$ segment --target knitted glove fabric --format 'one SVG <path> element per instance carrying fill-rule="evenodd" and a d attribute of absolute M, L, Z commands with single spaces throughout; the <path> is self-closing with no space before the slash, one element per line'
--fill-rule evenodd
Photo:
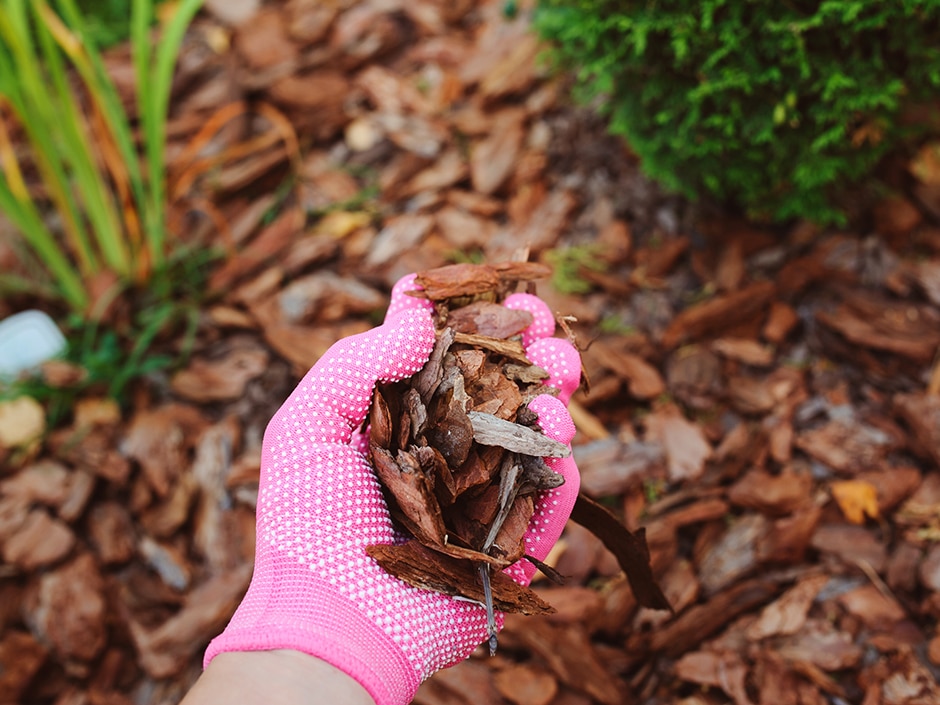
<path fill-rule="evenodd" d="M 249 589 L 225 631 L 210 643 L 205 656 L 205 665 L 222 652 L 285 649 L 299 650 L 330 663 L 357 680 L 379 705 L 403 705 L 411 700 L 420 682 L 436 671 L 465 659 L 486 637 L 486 618 L 482 606 L 412 587 L 386 573 L 365 552 L 366 545 L 399 543 L 404 537 L 394 528 L 378 482 L 355 434 L 366 417 L 375 383 L 408 378 L 425 364 L 435 341 L 429 302 L 403 294 L 415 288 L 413 275 L 397 283 L 384 325 L 338 342 L 317 362 L 268 424 L 263 443 L 257 514 L 257 542 L 254 572 Z M 577 495 L 579 478 L 572 458 L 546 461 L 556 471 L 565 474 L 566 484 L 541 496 L 526 538 L 527 552 L 542 560 L 561 533 Z M 529 355 L 552 375 L 547 382 L 570 394 L 577 384 L 581 369 L 578 354 L 567 342 L 527 333 Z M 575 429 L 561 399 L 542 394 L 530 404 L 546 434 L 569 444 Z M 547 331 L 545 304 L 533 297 L 516 302 L 541 322 L 538 334 Z M 527 585 L 536 569 L 526 560 L 506 569 L 519 582 Z"/>

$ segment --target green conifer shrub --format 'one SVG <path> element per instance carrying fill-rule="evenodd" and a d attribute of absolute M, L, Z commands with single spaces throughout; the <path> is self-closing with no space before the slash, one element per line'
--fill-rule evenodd
<path fill-rule="evenodd" d="M 902 128 L 897 116 L 906 102 L 922 101 L 940 92 L 940 0 L 539 0 L 534 19 L 535 30 L 552 44 L 551 54 L 560 66 L 574 71 L 577 96 L 601 107 L 608 117 L 611 131 L 624 137 L 640 159 L 645 172 L 662 185 L 691 197 L 708 195 L 745 209 L 752 217 L 781 221 L 800 216 L 826 224 L 845 220 L 838 206 L 839 192 L 864 178 L 883 155 L 910 134 Z"/>

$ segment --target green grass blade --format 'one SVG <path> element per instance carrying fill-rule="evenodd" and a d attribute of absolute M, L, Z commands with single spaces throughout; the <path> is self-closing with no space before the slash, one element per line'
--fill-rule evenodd
<path fill-rule="evenodd" d="M 53 236 L 47 229 L 41 217 L 30 200 L 19 200 L 10 189 L 7 180 L 3 178 L 0 182 L 0 208 L 19 230 L 27 243 L 41 260 L 53 277 L 65 301 L 74 310 L 81 313 L 88 305 L 88 296 L 80 276 L 69 259 L 64 254 Z"/>
<path fill-rule="evenodd" d="M 203 4 L 203 0 L 181 0 L 168 24 L 164 27 L 162 35 L 154 53 L 150 77 L 146 84 L 149 92 L 142 98 L 147 105 L 147 116 L 144 138 L 147 157 L 148 177 L 151 199 L 154 208 L 153 217 L 155 226 L 152 232 L 147 232 L 154 264 L 159 266 L 164 260 L 166 231 L 165 216 L 165 163 L 166 127 L 173 74 L 180 48 L 186 31 L 192 20 Z M 149 11 L 151 3 L 146 0 L 135 0 L 134 10 Z M 135 17 L 132 23 L 136 26 L 144 20 Z"/>
<path fill-rule="evenodd" d="M 132 0 L 130 32 L 131 53 L 136 85 L 136 99 L 142 146 L 145 155 L 144 170 L 144 191 L 142 216 L 152 266 L 157 266 L 160 260 L 156 259 L 154 249 L 152 242 L 153 238 L 163 238 L 155 233 L 160 228 L 161 218 L 157 213 L 162 208 L 162 203 L 154 200 L 153 185 L 153 171 L 150 166 L 151 155 L 148 136 L 153 130 L 153 113 L 150 107 L 151 97 L 150 74 L 151 56 L 150 27 L 153 17 L 153 7 L 152 0 Z"/>
<path fill-rule="evenodd" d="M 124 163 L 138 212 L 142 212 L 145 207 L 145 189 L 137 151 L 129 119 L 117 90 L 106 69 L 101 53 L 91 39 L 91 34 L 81 12 L 73 0 L 59 0 L 58 5 L 64 19 L 86 49 L 80 61 L 73 61 L 110 132 L 113 137 Z"/>
<path fill-rule="evenodd" d="M 74 187 L 80 198 L 100 252 L 108 266 L 121 277 L 129 278 L 133 272 L 118 207 L 111 192 L 111 186 L 96 161 L 92 150 L 95 140 L 85 124 L 85 118 L 68 83 L 66 66 L 59 48 L 65 49 L 74 63 L 81 60 L 81 48 L 75 46 L 78 42 L 43 0 L 35 0 L 32 5 L 39 45 L 52 89 L 48 93 L 57 103 L 61 143 L 75 172 Z"/>
<path fill-rule="evenodd" d="M 0 52 L 0 97 L 6 100 L 25 132 L 31 147 L 34 160 L 57 212 L 61 217 L 65 234 L 82 271 L 89 276 L 99 270 L 80 211 L 71 191 L 67 165 L 54 138 L 57 117 L 43 90 L 47 80 L 41 69 L 30 38 L 30 31 L 21 0 L 7 0 L 5 8 L 8 12 L 0 14 L 0 36 L 10 53 Z"/>

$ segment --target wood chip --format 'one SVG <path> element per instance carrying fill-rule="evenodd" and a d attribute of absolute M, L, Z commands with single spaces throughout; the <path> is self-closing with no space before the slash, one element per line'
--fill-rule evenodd
<path fill-rule="evenodd" d="M 260 376 L 267 368 L 269 357 L 268 351 L 255 347 L 235 347 L 223 353 L 221 357 L 212 359 L 196 358 L 184 369 L 175 374 L 171 381 L 171 387 L 175 393 L 190 401 L 213 402 L 235 400 L 242 396 L 248 382 Z"/>
<path fill-rule="evenodd" d="M 505 421 L 493 415 L 470 411 L 468 415 L 473 428 L 473 437 L 475 441 L 484 445 L 498 446 L 514 452 L 539 457 L 550 457 L 555 458 L 568 457 L 571 452 L 569 448 L 539 433 L 517 423 Z"/>
<path fill-rule="evenodd" d="M 2 554 L 4 562 L 15 565 L 24 570 L 31 570 L 55 563 L 67 555 L 75 544 L 75 535 L 67 524 L 51 517 L 45 510 L 36 509 L 29 512 L 25 520 L 3 543 Z"/>
<path fill-rule="evenodd" d="M 548 705 L 558 692 L 558 684 L 554 677 L 546 671 L 524 664 L 518 664 L 499 671 L 495 676 L 494 681 L 497 688 L 505 698 L 516 705 Z"/>
<path fill-rule="evenodd" d="M 379 562 L 390 573 L 416 587 L 452 595 L 459 595 L 483 604 L 484 600 L 483 588 L 473 562 L 457 560 L 443 554 L 431 554 L 430 550 L 414 540 L 400 545 L 375 545 L 367 547 L 367 553 Z M 516 583 L 503 573 L 498 572 L 491 575 L 494 606 L 499 610 L 533 615 L 550 613 L 555 610 L 529 589 Z"/>
<path fill-rule="evenodd" d="M 769 303 L 775 291 L 775 285 L 770 282 L 758 282 L 732 293 L 718 296 L 684 310 L 675 317 L 663 334 L 662 343 L 665 348 L 672 349 L 685 342 L 702 339 L 711 334 L 722 332 L 734 324 L 738 324 L 750 317 L 760 314 Z"/>
<path fill-rule="evenodd" d="M 28 620 L 32 631 L 62 657 L 88 662 L 100 654 L 106 643 L 106 605 L 103 580 L 91 555 L 83 553 L 61 568 L 42 575 L 27 596 Z"/>
<path fill-rule="evenodd" d="M 693 479 L 700 476 L 704 471 L 705 463 L 712 453 L 712 449 L 699 426 L 686 420 L 681 411 L 673 404 L 661 406 L 646 419 L 648 440 L 660 442 L 666 453 L 668 473 L 671 480 Z"/>

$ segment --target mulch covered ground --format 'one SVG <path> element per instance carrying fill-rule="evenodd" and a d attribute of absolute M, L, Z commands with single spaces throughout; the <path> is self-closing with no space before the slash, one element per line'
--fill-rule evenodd
<path fill-rule="evenodd" d="M 557 276 L 537 289 L 577 334 L 590 384 L 571 404 L 583 488 L 647 537 L 654 569 L 675 613 L 639 608 L 614 560 L 590 533 L 571 524 L 548 562 L 569 578 L 565 585 L 536 584 L 558 613 L 548 617 L 509 616 L 496 657 L 483 653 L 430 679 L 417 695 L 421 705 L 681 703 L 685 705 L 926 705 L 940 702 L 940 365 L 940 171 L 928 152 L 885 169 L 895 193 L 870 207 L 853 232 L 819 231 L 804 223 L 776 231 L 693 210 L 643 179 L 628 151 L 587 111 L 571 107 L 565 81 L 545 70 L 524 10 L 509 18 L 502 2 L 374 1 L 325 3 L 292 0 L 270 4 L 211 2 L 186 41 L 170 124 L 172 217 L 184 240 L 223 247 L 227 255 L 211 272 L 212 299 L 202 313 L 193 355 L 183 370 L 137 385 L 127 410 L 92 394 L 80 400 L 73 417 L 25 450 L 0 447 L 0 702 L 88 704 L 175 703 L 198 675 L 203 647 L 224 625 L 250 580 L 260 441 L 266 422 L 300 377 L 334 340 L 380 321 L 391 286 L 403 274 L 455 261 L 501 261 L 520 254 L 555 265 Z M 118 48 L 109 60 L 130 97 L 128 53 Z M 45 370 L 52 381 L 75 372 L 58 364 Z"/>

